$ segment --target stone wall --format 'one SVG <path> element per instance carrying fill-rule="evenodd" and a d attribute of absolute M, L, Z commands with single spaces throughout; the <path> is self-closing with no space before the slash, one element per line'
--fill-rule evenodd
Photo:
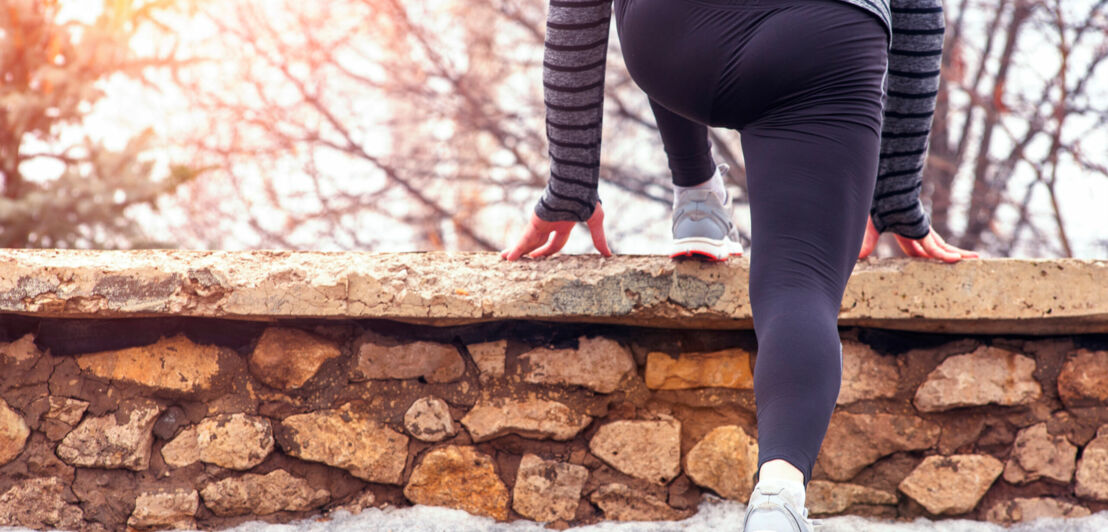
<path fill-rule="evenodd" d="M 96 530 L 190 527 L 220 528 L 255 519 L 282 522 L 342 509 L 355 512 L 371 506 L 443 505 L 502 520 L 525 518 L 564 526 L 605 520 L 680 519 L 693 513 L 706 494 L 742 501 L 750 491 L 757 453 L 752 370 L 758 350 L 753 332 L 743 329 L 743 304 L 695 301 L 679 293 L 739 294 L 743 261 L 716 267 L 642 258 L 606 262 L 604 275 L 574 274 L 586 259 L 515 266 L 534 288 L 577 278 L 572 296 L 510 291 L 497 299 L 486 280 L 452 285 L 427 263 L 419 277 L 377 284 L 381 319 L 350 303 L 352 273 L 323 276 L 303 256 L 283 254 L 253 278 L 240 262 L 202 268 L 184 259 L 164 263 L 153 275 L 177 281 L 152 281 L 135 268 L 119 274 L 119 266 L 151 259 L 116 254 L 36 264 L 26 253 L 6 262 L 0 252 L 0 526 Z M 1051 304 L 1029 299 L 1049 293 L 1057 271 L 1049 263 L 983 262 L 972 271 L 1046 272 L 1044 285 L 985 294 L 968 306 L 993 306 L 1003 318 L 974 325 L 967 305 L 914 305 L 911 293 L 947 294 L 951 287 L 894 292 L 874 287 L 923 283 L 904 274 L 906 267 L 950 282 L 941 265 L 887 265 L 878 260 L 865 269 L 886 276 L 851 283 L 860 295 L 849 309 L 864 325 L 843 327 L 844 385 L 809 491 L 809 506 L 816 515 L 856 514 L 892 518 L 949 517 L 1011 522 L 1043 516 L 1077 516 L 1108 509 L 1108 340 L 1099 293 L 1107 284 L 1105 263 L 1063 263 L 1086 292 Z M 462 299 L 476 293 L 489 302 L 479 319 L 431 294 L 448 286 Z M 435 326 L 392 307 L 436 300 Z M 585 302 L 610 297 L 645 304 L 588 309 Z M 662 281 L 633 284 L 655 266 Z M 959 285 L 964 292 L 984 282 L 972 275 Z M 250 292 L 252 307 L 232 294 Z M 721 330 L 699 330 L 705 320 Z"/>
<path fill-rule="evenodd" d="M 705 492 L 741 501 L 748 495 L 757 454 L 752 375 L 756 340 L 749 331 L 695 331 L 514 321 L 441 329 L 379 321 L 265 323 L 212 320 L 75 321 L 8 317 L 0 336 L 0 525 L 89 530 L 194 526 L 217 529 L 249 519 L 284 521 L 334 510 L 417 503 L 449 506 L 496 518 L 576 524 L 606 519 L 678 519 L 692 514 Z M 851 328 L 843 330 L 844 388 L 809 491 L 811 511 L 820 515 L 847 513 L 896 518 L 956 516 L 1005 522 L 1045 515 L 1082 515 L 1108 508 L 1108 338 L 1102 335 L 1047 337 L 964 337 Z M 133 347 L 128 330 L 160 339 Z"/>

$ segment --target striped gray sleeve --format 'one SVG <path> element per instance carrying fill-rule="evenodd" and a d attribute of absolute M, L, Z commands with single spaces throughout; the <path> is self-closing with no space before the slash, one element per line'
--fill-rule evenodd
<path fill-rule="evenodd" d="M 547 114 L 546 122 L 551 168 L 551 178 L 535 210 L 539 218 L 548 221 L 587 221 L 592 214 L 599 199 L 597 190 L 600 160 L 605 75 L 611 12 L 611 0 L 551 0 L 548 15 L 545 46 L 543 82 Z"/>
<path fill-rule="evenodd" d="M 892 0 L 893 39 L 890 51 L 886 106 L 882 136 L 879 170 L 871 214 L 876 227 L 880 232 L 891 231 L 908 238 L 923 238 L 930 231 L 930 220 L 919 199 L 923 172 L 939 83 L 944 27 L 942 0 Z"/>

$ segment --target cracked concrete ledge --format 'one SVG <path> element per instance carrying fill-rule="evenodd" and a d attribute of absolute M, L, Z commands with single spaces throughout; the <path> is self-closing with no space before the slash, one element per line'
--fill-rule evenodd
<path fill-rule="evenodd" d="M 495 320 L 541 320 L 606 323 L 675 328 L 750 329 L 752 324 L 748 293 L 748 259 L 733 260 L 725 264 L 674 261 L 661 256 L 624 256 L 608 259 L 592 256 L 564 256 L 549 260 L 505 263 L 492 253 L 362 253 L 276 252 L 0 250 L 0 312 L 58 318 L 101 318 L 183 316 L 267 320 L 294 318 L 375 318 L 434 325 L 452 325 Z M 995 334 L 1059 334 L 1108 332 L 1108 261 L 989 259 L 949 265 L 906 259 L 871 259 L 858 264 L 844 298 L 840 324 L 931 332 Z"/>

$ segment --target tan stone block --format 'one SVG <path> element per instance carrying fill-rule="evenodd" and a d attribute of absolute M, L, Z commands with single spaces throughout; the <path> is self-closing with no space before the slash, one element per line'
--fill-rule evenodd
<path fill-rule="evenodd" d="M 1085 446 L 1078 462 L 1075 477 L 1076 481 L 1075 492 L 1079 497 L 1101 501 L 1108 501 L 1108 425 L 1104 425 L 1098 429 L 1096 437 Z"/>
<path fill-rule="evenodd" d="M 927 379 L 916 392 L 914 403 L 918 409 L 924 412 L 937 412 L 961 407 L 994 404 L 1009 406 L 1029 404 L 1042 396 L 1041 386 L 1033 376 L 1036 366 L 1035 359 L 1000 348 L 988 346 L 982 346 L 972 353 L 949 357 L 928 375 Z"/>
<path fill-rule="evenodd" d="M 376 497 L 372 491 L 367 489 L 346 503 L 335 506 L 332 511 L 344 510 L 352 514 L 359 514 L 368 508 L 374 507 L 376 503 Z"/>
<path fill-rule="evenodd" d="M 575 385 L 585 387 L 600 393 L 611 393 L 615 391 L 623 379 L 635 370 L 634 360 L 630 352 L 620 344 L 610 339 L 581 337 L 577 349 L 560 349 L 538 348 L 523 354 L 519 359 L 528 366 L 523 376 L 526 382 L 540 384 L 563 385 Z"/>
<path fill-rule="evenodd" d="M 89 402 L 68 397 L 54 396 L 49 396 L 49 409 L 44 416 L 45 419 L 51 419 L 70 426 L 76 425 L 82 418 L 89 405 Z"/>
<path fill-rule="evenodd" d="M 857 504 L 882 505 L 895 505 L 898 501 L 896 494 L 856 484 L 831 482 L 823 480 L 811 480 L 807 486 L 806 505 L 810 513 L 822 515 L 842 513 Z"/>
<path fill-rule="evenodd" d="M 151 401 L 142 400 L 120 404 L 119 411 L 104 416 L 85 419 L 60 442 L 56 450 L 56 455 L 71 466 L 142 471 L 148 469 L 153 439 L 152 428 L 162 410 L 161 406 Z"/>
<path fill-rule="evenodd" d="M 507 345 L 507 340 L 500 340 L 496 341 L 468 345 L 467 349 L 478 368 L 483 378 L 496 378 L 503 377 L 505 372 L 505 364 Z"/>
<path fill-rule="evenodd" d="M 271 387 L 286 391 L 298 389 L 318 372 L 323 363 L 342 354 L 338 346 L 331 341 L 298 329 L 270 327 L 263 332 L 249 358 L 249 369 L 260 380 Z"/>
<path fill-rule="evenodd" d="M 1070 443 L 1064 435 L 1053 436 L 1048 433 L 1046 423 L 1040 423 L 1020 431 L 1014 443 L 1012 453 L 1005 466 L 1004 479 L 1012 484 L 1020 484 L 1046 478 L 1068 485 L 1072 479 L 1076 465 L 1077 447 Z"/>
<path fill-rule="evenodd" d="M 0 465 L 4 465 L 16 458 L 23 450 L 30 433 L 29 428 L 21 415 L 9 407 L 4 400 L 0 398 Z"/>
<path fill-rule="evenodd" d="M 261 464 L 274 448 L 274 440 L 272 427 L 268 419 L 240 414 L 221 415 L 205 419 L 196 426 L 185 430 L 162 448 L 161 452 L 166 463 L 172 467 L 185 467 L 199 461 L 234 470 L 247 470 Z"/>
<path fill-rule="evenodd" d="M 550 522 L 558 520 L 570 521 L 574 520 L 581 496 L 581 492 L 588 476 L 588 469 L 583 466 L 543 459 L 533 454 L 525 454 L 521 460 L 513 490 L 513 509 L 521 515 L 539 522 Z"/>
<path fill-rule="evenodd" d="M 679 510 L 671 507 L 662 500 L 647 493 L 635 491 L 623 483 L 604 484 L 590 495 L 590 500 L 604 511 L 605 518 L 620 521 L 675 521 L 687 518 L 693 512 L 689 510 Z"/>
<path fill-rule="evenodd" d="M 179 489 L 174 491 L 154 492 L 144 492 L 139 494 L 135 502 L 135 507 L 127 523 L 128 527 L 137 528 L 156 528 L 191 529 L 196 528 L 195 515 L 199 507 L 199 495 L 197 491 L 190 489 Z"/>
<path fill-rule="evenodd" d="M 839 406 L 862 400 L 888 398 L 895 397 L 899 380 L 899 373 L 896 357 L 881 355 L 868 346 L 860 342 L 848 339 L 842 341 L 843 369 L 842 385 L 837 400 Z"/>
<path fill-rule="evenodd" d="M 715 387 L 737 389 L 753 389 L 753 375 L 750 362 L 750 352 L 736 348 L 716 352 L 697 354 L 683 354 L 675 359 L 664 353 L 650 352 L 647 357 L 645 381 L 648 388 L 662 390 L 676 390 Z"/>
<path fill-rule="evenodd" d="M 413 379 L 421 377 L 432 383 L 447 383 L 461 378 L 465 371 L 465 363 L 455 347 L 450 345 L 421 341 L 392 346 L 377 344 L 375 335 L 366 335 L 356 342 L 356 355 L 352 371 L 353 380 L 400 379 Z"/>
<path fill-rule="evenodd" d="M 950 457 L 938 456 L 929 456 L 899 484 L 899 489 L 933 514 L 957 515 L 966 513 L 974 509 L 993 483 L 1000 475 L 1004 466 L 1000 461 L 990 455 L 955 455 Z"/>
<path fill-rule="evenodd" d="M 306 479 L 293 476 L 282 468 L 266 474 L 246 474 L 240 477 L 231 477 L 205 485 L 200 492 L 205 506 L 218 516 L 266 515 L 279 511 L 301 512 L 320 507 L 330 499 L 330 493 L 324 489 L 313 489 Z"/>
<path fill-rule="evenodd" d="M 592 453 L 617 470 L 631 476 L 663 486 L 680 473 L 680 422 L 674 419 L 665 419 L 656 421 L 639 421 L 631 420 L 615 421 L 600 427 L 588 444 Z"/>
<path fill-rule="evenodd" d="M 83 355 L 75 359 L 81 369 L 102 378 L 134 383 L 157 389 L 186 393 L 195 393 L 211 389 L 213 381 L 220 371 L 220 347 L 195 344 L 182 334 L 169 338 L 164 338 L 152 345 Z"/>
<path fill-rule="evenodd" d="M 60 396 L 50 396 L 48 400 L 49 409 L 43 416 L 43 421 L 39 428 L 50 440 L 55 441 L 62 439 L 81 420 L 89 405 L 89 402 Z"/>
<path fill-rule="evenodd" d="M 12 342 L 0 342 L 0 364 L 11 364 L 18 368 L 24 368 L 33 366 L 38 359 L 42 356 L 42 352 L 36 347 L 34 335 L 27 334 L 22 337 Z"/>
<path fill-rule="evenodd" d="M 1058 389 L 1060 397 L 1067 407 L 1094 406 L 1108 403 L 1108 350 L 1092 351 L 1085 349 L 1081 349 L 1068 357 L 1058 378 Z"/>
<path fill-rule="evenodd" d="M 289 416 L 282 421 L 277 435 L 279 443 L 286 453 L 304 460 L 320 462 L 349 471 L 354 476 L 372 482 L 391 484 L 401 484 L 408 451 L 408 437 L 371 418 L 366 414 L 353 410 L 348 403 L 339 409 Z"/>
<path fill-rule="evenodd" d="M 754 486 L 753 478 L 758 466 L 758 448 L 757 441 L 738 426 L 729 425 L 715 428 L 696 444 L 688 453 L 685 460 L 685 470 L 690 479 L 698 485 L 710 489 L 723 497 L 744 503 L 748 501 Z"/>
<path fill-rule="evenodd" d="M 469 446 L 446 446 L 430 450 L 414 469 L 403 493 L 412 503 L 460 509 L 475 515 L 491 517 L 501 521 L 508 520 L 508 490 L 496 472 L 491 458 Z"/>
<path fill-rule="evenodd" d="M 1040 519 L 1070 519 L 1091 516 L 1091 511 L 1086 508 L 1070 503 L 1052 498 L 1016 498 L 1009 501 L 1003 501 L 992 506 L 986 514 L 986 519 L 991 522 L 1003 525 L 1008 525 Z"/>
<path fill-rule="evenodd" d="M 590 416 L 574 410 L 562 403 L 555 401 L 536 399 L 515 400 L 511 399 L 503 399 L 492 402 L 479 402 L 460 420 L 477 443 L 508 434 L 516 434 L 526 438 L 565 441 L 571 439 L 581 432 L 593 420 Z"/>
<path fill-rule="evenodd" d="M 885 456 L 901 451 L 924 450 L 937 446 L 941 432 L 939 425 L 915 416 L 888 414 L 853 414 L 846 412 L 835 412 L 832 417 L 829 428 L 817 461 L 832 480 L 841 481 L 849 480 L 866 467 Z"/>
<path fill-rule="evenodd" d="M 404 420 L 405 429 L 415 438 L 427 442 L 437 442 L 452 436 L 456 433 L 449 407 L 443 400 L 430 396 L 417 399 L 405 413 Z"/>
<path fill-rule="evenodd" d="M 84 513 L 79 504 L 67 502 L 65 492 L 67 487 L 59 478 L 33 478 L 21 480 L 0 495 L 0 526 L 24 527 L 44 530 L 48 529 L 75 530 L 88 525 L 83 521 Z"/>

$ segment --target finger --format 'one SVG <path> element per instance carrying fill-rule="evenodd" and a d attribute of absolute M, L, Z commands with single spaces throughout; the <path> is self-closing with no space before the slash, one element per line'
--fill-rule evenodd
<path fill-rule="evenodd" d="M 932 232 L 938 245 L 949 252 L 958 254 L 965 259 L 973 259 L 980 258 L 979 254 L 975 252 L 959 248 L 948 243 L 938 234 L 938 233 Z"/>
<path fill-rule="evenodd" d="M 911 247 L 902 237 L 896 236 L 894 238 L 900 248 L 907 256 L 911 257 L 913 253 Z"/>
<path fill-rule="evenodd" d="M 875 249 L 880 236 L 873 224 L 872 219 L 868 220 L 863 243 L 859 256 L 859 260 L 863 259 L 869 256 Z"/>
<path fill-rule="evenodd" d="M 960 254 L 964 259 L 978 259 L 982 257 L 979 253 L 967 250 L 962 249 L 945 243 L 945 248 L 949 251 Z"/>
<path fill-rule="evenodd" d="M 514 261 L 542 245 L 548 238 L 548 234 L 541 234 L 528 230 L 513 249 L 507 255 L 506 260 L 510 261 Z"/>
<path fill-rule="evenodd" d="M 604 216 L 602 208 L 598 205 L 597 210 L 587 223 L 594 246 L 600 253 L 603 257 L 611 257 L 612 253 L 608 246 L 603 226 Z"/>
<path fill-rule="evenodd" d="M 962 249 L 945 242 L 939 241 L 937 245 L 947 252 L 958 255 L 962 259 L 976 259 L 981 257 L 978 253 Z"/>
<path fill-rule="evenodd" d="M 928 254 L 925 251 L 917 240 L 910 241 L 910 246 L 913 251 L 913 257 L 922 258 L 929 258 Z"/>
<path fill-rule="evenodd" d="M 961 255 L 948 250 L 940 243 L 943 243 L 941 236 L 932 230 L 924 238 L 916 240 L 928 257 L 938 259 L 949 263 L 961 261 Z"/>
<path fill-rule="evenodd" d="M 594 246 L 603 257 L 611 257 L 613 254 L 609 248 L 607 243 L 606 238 L 602 224 L 598 224 L 589 227 Z"/>
<path fill-rule="evenodd" d="M 858 258 L 860 260 L 867 258 L 873 251 L 876 247 L 875 243 L 871 241 L 867 238 L 863 243 Z"/>
<path fill-rule="evenodd" d="M 906 238 L 898 236 L 896 239 L 903 252 L 909 257 L 920 258 L 927 258 L 927 256 L 916 240 Z"/>
<path fill-rule="evenodd" d="M 532 258 L 539 258 L 549 256 L 554 254 L 561 250 L 565 245 L 570 237 L 572 231 L 568 230 L 555 232 L 553 238 L 544 246 L 538 250 L 531 253 L 528 256 Z"/>
<path fill-rule="evenodd" d="M 946 250 L 950 252 L 959 254 L 962 258 L 967 259 L 977 259 L 981 256 L 976 252 L 971 251 L 956 247 L 952 245 L 945 242 L 939 242 L 939 245 Z"/>
<path fill-rule="evenodd" d="M 935 241 L 933 237 L 929 235 L 918 242 L 929 257 L 938 259 L 948 263 L 959 262 L 962 258 L 961 254 L 948 251 L 942 247 Z"/>

